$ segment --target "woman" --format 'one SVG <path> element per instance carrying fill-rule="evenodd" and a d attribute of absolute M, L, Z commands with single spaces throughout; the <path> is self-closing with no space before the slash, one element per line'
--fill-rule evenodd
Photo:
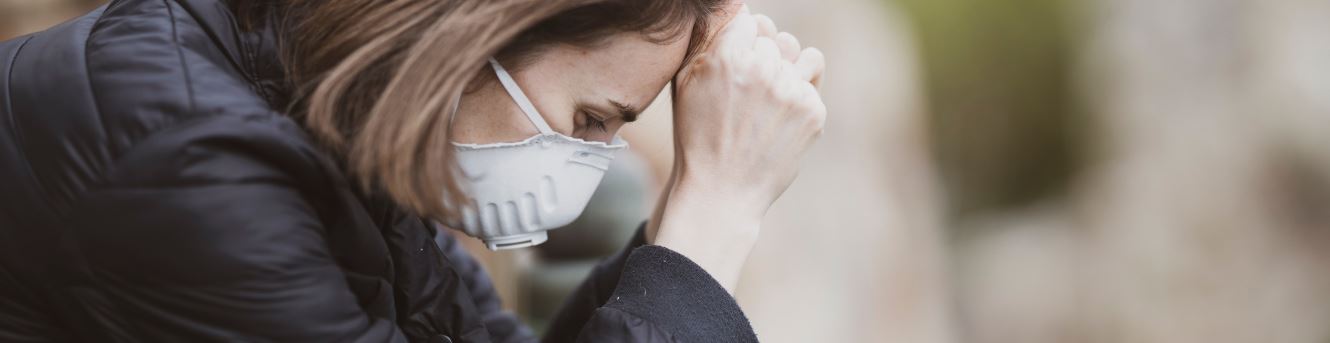
<path fill-rule="evenodd" d="M 6 82 L 1 83 L 0 182 L 0 341 L 525 341 L 535 339 L 500 308 L 487 278 L 450 238 L 436 247 L 430 222 L 437 221 L 482 239 L 494 249 L 539 244 L 544 232 L 575 218 L 621 142 L 613 136 L 673 80 L 677 154 L 672 182 L 650 223 L 624 251 L 595 270 L 551 326 L 546 341 L 753 341 L 757 340 L 731 294 L 764 212 L 794 178 L 798 158 L 819 133 L 826 112 L 814 85 L 822 72 L 822 56 L 775 29 L 770 20 L 717 0 L 643 1 L 619 0 L 467 1 L 455 0 L 121 1 L 43 32 L 0 43 Z"/>

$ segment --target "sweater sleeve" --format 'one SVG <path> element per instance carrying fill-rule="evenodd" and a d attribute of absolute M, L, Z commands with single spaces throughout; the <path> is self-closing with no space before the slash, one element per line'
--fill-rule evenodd
<path fill-rule="evenodd" d="M 704 270 L 686 257 L 664 247 L 645 244 L 644 224 L 624 250 L 600 264 L 566 302 L 545 337 L 545 342 L 701 342 L 714 341 L 737 342 L 757 342 L 756 335 L 734 298 Z"/>

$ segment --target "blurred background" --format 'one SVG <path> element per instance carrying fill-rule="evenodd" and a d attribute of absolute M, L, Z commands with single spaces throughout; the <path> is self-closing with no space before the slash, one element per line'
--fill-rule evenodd
<path fill-rule="evenodd" d="M 831 113 L 823 138 L 807 156 L 801 176 L 769 214 L 737 295 L 764 342 L 1330 342 L 1330 0 L 748 0 L 751 6 L 829 57 L 823 95 Z M 596 260 L 619 249 L 652 206 L 671 162 L 668 99 L 662 98 L 639 123 L 625 130 L 634 154 L 619 160 L 585 216 L 570 227 L 553 231 L 551 242 L 537 249 L 498 253 L 473 249 L 497 281 L 511 308 L 539 329 Z M 0 40 L 39 30 L 99 6 L 92 0 L 0 0 Z"/>

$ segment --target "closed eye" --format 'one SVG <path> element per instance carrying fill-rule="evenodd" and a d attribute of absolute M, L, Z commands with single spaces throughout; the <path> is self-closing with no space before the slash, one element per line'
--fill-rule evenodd
<path fill-rule="evenodd" d="M 583 111 L 582 113 L 585 120 L 585 127 L 598 130 L 603 133 L 608 132 L 607 124 L 605 120 L 592 113 L 589 111 Z"/>
<path fill-rule="evenodd" d="M 588 116 L 587 122 L 588 127 L 600 130 L 602 132 L 608 132 L 608 130 L 605 121 L 603 121 L 591 116 Z"/>

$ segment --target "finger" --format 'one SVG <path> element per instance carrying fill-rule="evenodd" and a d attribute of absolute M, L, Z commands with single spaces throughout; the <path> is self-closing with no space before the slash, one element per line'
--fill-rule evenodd
<path fill-rule="evenodd" d="M 779 61 L 781 58 L 781 53 L 775 41 L 767 37 L 757 37 L 754 44 L 753 50 L 756 57 L 761 61 Z"/>
<path fill-rule="evenodd" d="M 758 14 L 753 16 L 757 26 L 757 32 L 758 36 L 774 38 L 778 32 L 777 28 L 774 22 L 769 16 Z"/>
<path fill-rule="evenodd" d="M 778 80 L 783 68 L 779 50 L 775 43 L 772 39 L 765 37 L 758 37 L 755 42 L 752 54 L 752 58 L 749 63 L 758 68 L 759 73 L 768 80 Z"/>
<path fill-rule="evenodd" d="M 751 49 L 757 36 L 757 29 L 755 20 L 751 14 L 741 13 L 731 20 L 718 38 L 718 49 L 730 49 L 742 51 Z"/>
<path fill-rule="evenodd" d="M 787 61 L 793 63 L 797 61 L 800 54 L 801 47 L 799 41 L 793 35 L 786 32 L 780 32 L 775 38 L 776 43 L 780 49 L 782 57 Z"/>
<path fill-rule="evenodd" d="M 821 77 L 825 68 L 825 58 L 821 51 L 815 48 L 808 48 L 803 50 L 795 64 L 795 68 L 799 72 L 800 78 L 811 83 L 816 86 L 820 86 Z"/>
<path fill-rule="evenodd" d="M 803 100 L 806 101 L 810 108 L 817 116 L 825 117 L 827 115 L 825 103 L 824 103 L 820 93 L 813 85 L 805 83 L 800 90 L 803 95 Z"/>
<path fill-rule="evenodd" d="M 828 115 L 827 108 L 816 87 L 811 84 L 805 83 L 802 90 L 803 95 L 804 95 L 802 100 L 806 105 L 817 122 L 818 131 L 816 135 L 821 135 L 825 127 L 825 122 Z"/>

